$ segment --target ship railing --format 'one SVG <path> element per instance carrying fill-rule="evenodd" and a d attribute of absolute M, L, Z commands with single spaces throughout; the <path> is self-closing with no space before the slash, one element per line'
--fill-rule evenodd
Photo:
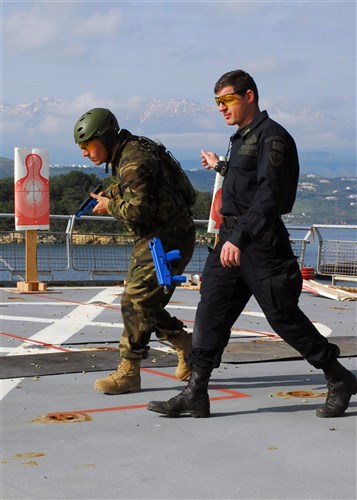
<path fill-rule="evenodd" d="M 313 234 L 317 236 L 318 242 L 317 257 L 316 272 L 322 276 L 331 276 L 333 285 L 337 281 L 346 281 L 357 282 L 357 225 L 314 225 L 311 229 Z M 327 235 L 333 229 L 335 233 L 341 230 L 345 232 L 349 230 L 352 239 L 333 239 L 328 236 L 323 236 L 323 230 L 328 230 Z"/>
<path fill-rule="evenodd" d="M 50 230 L 37 230 L 37 266 L 38 278 L 49 283 L 120 280 L 125 279 L 134 242 L 133 238 L 122 231 L 114 218 L 107 216 L 84 216 L 77 218 L 72 215 L 50 215 Z M 323 238 L 322 228 L 339 228 L 356 230 L 357 226 L 326 226 L 322 225 L 306 226 L 293 226 L 287 225 L 293 250 L 302 269 L 306 264 L 306 256 L 308 248 L 310 261 L 318 274 L 336 279 L 348 279 L 355 280 L 357 276 L 357 241 L 327 240 Z M 11 282 L 24 280 L 26 268 L 25 231 L 8 230 L 2 229 L 6 221 L 15 227 L 15 214 L 0 214 L 0 282 Z M 188 274 L 201 274 L 208 254 L 208 247 L 213 246 L 215 241 L 215 235 L 206 233 L 208 220 L 195 220 L 197 232 L 195 252 L 185 271 Z M 100 222 L 100 232 L 94 231 L 87 225 Z M 316 247 L 316 255 L 311 256 L 311 251 Z"/>

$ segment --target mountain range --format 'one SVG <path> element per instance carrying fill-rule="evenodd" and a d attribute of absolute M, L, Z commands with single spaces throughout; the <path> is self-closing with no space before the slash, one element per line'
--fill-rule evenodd
<path fill-rule="evenodd" d="M 176 100 L 162 101 L 157 99 L 138 103 L 129 103 L 126 109 L 113 110 L 120 118 L 120 125 L 139 135 L 146 135 L 154 139 L 164 137 L 164 142 L 179 159 L 185 170 L 200 169 L 198 145 L 207 142 L 212 143 L 212 150 L 225 150 L 228 143 L 227 126 L 219 119 L 216 106 L 202 104 L 189 100 Z M 64 157 L 65 145 L 73 146 L 71 133 L 73 125 L 72 112 L 64 101 L 55 97 L 44 97 L 27 104 L 14 105 L 4 102 L 0 104 L 3 128 L 3 151 L 13 151 L 14 139 L 27 143 L 35 138 L 40 144 L 35 146 L 49 149 L 49 159 Z M 310 173 L 329 177 L 356 176 L 356 158 L 346 155 L 334 154 L 324 151 L 300 151 L 299 156 L 302 173 Z M 3 160 L 1 166 L 1 178 L 9 174 Z M 53 162 L 63 166 L 69 166 L 68 161 L 57 161 Z M 175 147 L 168 146 L 166 141 L 174 143 Z"/>

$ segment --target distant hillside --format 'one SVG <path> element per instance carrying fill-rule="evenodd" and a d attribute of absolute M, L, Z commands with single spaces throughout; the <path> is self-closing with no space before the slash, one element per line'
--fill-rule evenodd
<path fill-rule="evenodd" d="M 301 174 L 300 177 L 296 200 L 292 214 L 284 215 L 284 220 L 290 224 L 301 224 L 306 225 L 313 224 L 317 222 L 323 224 L 357 224 L 357 177 L 350 177 L 328 178 L 311 174 Z"/>
<path fill-rule="evenodd" d="M 290 224 L 303 224 L 305 225 L 317 223 L 324 224 L 357 224 L 357 177 L 345 177 L 329 178 L 312 174 L 305 174 L 300 174 L 296 201 L 294 207 L 292 214 L 285 216 L 284 220 Z M 186 171 L 193 185 L 199 191 L 208 192 L 213 191 L 215 179 L 215 172 L 203 170 Z"/>
<path fill-rule="evenodd" d="M 299 154 L 301 174 L 313 174 L 332 178 L 352 176 L 357 177 L 356 159 L 351 157 L 336 155 L 322 151 L 320 152 L 303 152 Z M 88 165 L 74 165 L 50 166 L 50 176 L 68 173 L 74 169 L 80 169 L 88 173 L 94 173 L 99 177 L 105 177 L 104 166 L 96 167 L 90 164 Z M 13 177 L 14 173 L 14 163 L 12 159 L 0 157 L 0 178 Z M 199 158 L 180 159 L 183 168 L 186 170 L 198 171 L 203 173 L 203 179 L 205 172 L 201 165 Z M 194 173 L 194 178 L 201 183 L 200 173 Z"/>
<path fill-rule="evenodd" d="M 315 223 L 324 224 L 357 224 L 357 176 L 330 177 L 307 173 L 301 173 L 298 188 L 297 197 L 292 214 L 285 216 L 284 220 L 290 224 L 301 224 L 306 225 Z M 202 192 L 212 192 L 215 179 L 215 172 L 204 170 L 196 160 L 185 160 L 182 164 L 196 190 Z M 110 175 L 104 173 L 104 167 L 66 166 L 60 167 L 50 167 L 50 177 L 79 170 L 87 174 L 94 174 L 101 178 Z M 1 178 L 13 177 L 13 160 L 0 157 L 1 171 Z M 314 161 L 313 154 L 309 160 Z"/>
<path fill-rule="evenodd" d="M 303 152 L 299 153 L 300 170 L 302 174 L 313 174 L 332 178 L 350 176 L 357 177 L 357 172 L 356 159 L 348 156 L 336 155 L 322 151 L 318 152 Z M 182 160 L 181 163 L 184 169 L 187 170 L 195 169 L 200 170 L 202 169 L 199 159 L 190 159 Z"/>

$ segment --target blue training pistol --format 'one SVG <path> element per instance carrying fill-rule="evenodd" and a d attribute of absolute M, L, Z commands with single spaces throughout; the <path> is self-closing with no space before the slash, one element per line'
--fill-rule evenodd
<path fill-rule="evenodd" d="M 180 250 L 174 250 L 167 252 L 164 251 L 161 240 L 155 236 L 149 243 L 149 247 L 152 255 L 153 261 L 155 266 L 156 274 L 159 285 L 164 287 L 164 290 L 167 294 L 171 285 L 178 283 L 182 283 L 186 282 L 186 277 L 182 275 L 171 276 L 171 262 L 177 260 L 181 259 Z"/>
<path fill-rule="evenodd" d="M 75 214 L 75 216 L 79 218 L 80 217 L 86 213 L 90 214 L 97 203 L 97 200 L 89 196 L 82 204 L 78 210 Z M 99 194 L 103 189 L 103 185 L 99 184 L 93 191 L 95 194 Z"/>

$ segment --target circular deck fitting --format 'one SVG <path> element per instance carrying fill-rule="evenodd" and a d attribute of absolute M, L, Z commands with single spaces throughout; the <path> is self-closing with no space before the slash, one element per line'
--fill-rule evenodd
<path fill-rule="evenodd" d="M 297 390 L 295 391 L 281 391 L 273 394 L 273 397 L 290 398 L 311 398 L 326 397 L 328 393 L 324 392 L 320 392 L 308 390 Z"/>
<path fill-rule="evenodd" d="M 80 422 L 91 421 L 92 417 L 83 413 L 67 413 L 64 412 L 60 413 L 52 413 L 42 416 L 36 418 L 31 422 L 42 423 L 76 423 Z"/>

